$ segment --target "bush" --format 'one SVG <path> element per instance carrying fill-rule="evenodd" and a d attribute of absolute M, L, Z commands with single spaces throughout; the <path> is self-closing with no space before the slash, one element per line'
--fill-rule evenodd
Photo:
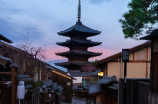
<path fill-rule="evenodd" d="M 32 85 L 32 88 L 41 87 L 45 84 L 41 81 L 31 81 L 27 83 L 30 85 Z"/>

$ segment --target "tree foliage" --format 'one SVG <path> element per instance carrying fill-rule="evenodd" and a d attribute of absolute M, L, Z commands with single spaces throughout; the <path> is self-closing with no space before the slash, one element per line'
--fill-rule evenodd
<path fill-rule="evenodd" d="M 99 70 L 94 66 L 92 65 L 94 64 L 88 64 L 84 66 L 83 66 L 81 70 L 81 71 L 86 72 L 95 72 L 93 71 Z"/>
<path fill-rule="evenodd" d="M 122 17 L 119 21 L 122 25 L 123 32 L 125 36 L 125 38 L 131 38 L 138 39 L 139 36 L 143 34 L 143 32 L 149 33 L 150 31 L 154 29 L 154 27 L 152 25 L 156 23 L 158 20 L 158 0 L 132 0 L 128 5 L 129 11 L 124 14 L 123 15 L 123 19 Z"/>
<path fill-rule="evenodd" d="M 98 62 L 98 60 L 94 60 L 96 61 L 92 61 L 92 64 L 95 68 Z"/>

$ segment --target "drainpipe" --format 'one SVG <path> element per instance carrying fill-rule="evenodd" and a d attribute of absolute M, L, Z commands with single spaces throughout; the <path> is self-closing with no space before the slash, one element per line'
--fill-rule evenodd
<path fill-rule="evenodd" d="M 118 60 L 118 68 L 117 79 L 119 79 L 119 72 L 120 74 L 119 69 L 119 58 Z"/>
<path fill-rule="evenodd" d="M 121 59 L 121 71 L 120 71 L 120 78 L 122 78 L 122 73 L 123 71 L 122 71 L 122 59 Z M 122 58 L 122 57 L 121 57 Z"/>

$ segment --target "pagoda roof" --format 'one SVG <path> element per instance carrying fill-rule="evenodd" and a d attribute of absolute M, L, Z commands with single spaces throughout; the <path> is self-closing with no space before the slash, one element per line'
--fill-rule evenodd
<path fill-rule="evenodd" d="M 56 55 L 63 56 L 67 57 L 68 56 L 72 54 L 82 55 L 86 55 L 87 57 L 98 56 L 102 54 L 103 53 L 98 53 L 86 51 L 80 50 L 72 50 L 74 51 L 69 51 L 60 53 L 56 53 Z"/>
<path fill-rule="evenodd" d="M 59 63 L 55 63 L 55 65 L 59 66 L 66 67 L 66 68 L 70 66 L 83 66 L 89 64 L 91 62 L 83 61 L 70 61 L 72 62 L 67 62 Z"/>
<path fill-rule="evenodd" d="M 69 40 L 65 42 L 61 42 L 55 43 L 58 45 L 65 46 L 69 47 L 68 46 L 74 45 L 71 43 L 83 44 L 89 47 L 100 45 L 102 42 L 94 42 L 87 40 L 82 40 L 73 39 Z"/>
<path fill-rule="evenodd" d="M 74 31 L 78 32 L 87 33 L 86 35 L 88 36 L 92 36 L 102 33 L 100 31 L 96 30 L 94 30 L 82 24 L 82 22 L 78 21 L 79 22 L 75 22 L 77 23 L 73 26 L 63 31 L 58 32 L 59 35 L 67 36 L 71 36 L 74 35 Z M 85 35 L 85 34 L 84 33 L 84 35 Z"/>

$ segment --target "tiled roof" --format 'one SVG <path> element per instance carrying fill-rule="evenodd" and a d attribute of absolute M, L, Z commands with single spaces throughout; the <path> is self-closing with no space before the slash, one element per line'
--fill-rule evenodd
<path fill-rule="evenodd" d="M 91 76 L 91 72 L 69 72 L 69 74 L 73 77 L 86 76 Z"/>
<path fill-rule="evenodd" d="M 14 62 L 9 58 L 5 57 L 1 55 L 0 56 L 1 59 L 11 62 L 12 63 Z"/>
<path fill-rule="evenodd" d="M 62 73 L 67 75 L 67 72 L 61 70 L 52 66 L 48 64 L 46 64 L 46 68 L 50 69 L 51 70 L 55 70 Z"/>
<path fill-rule="evenodd" d="M 102 70 L 98 70 L 96 71 L 91 73 L 91 75 L 98 75 L 98 71 L 99 72 Z"/>
<path fill-rule="evenodd" d="M 17 75 L 17 80 L 20 81 L 26 81 L 24 82 L 32 81 L 35 79 L 31 78 L 30 77 L 27 73 L 26 75 Z"/>
<path fill-rule="evenodd" d="M 117 58 L 121 57 L 122 53 L 123 52 L 119 52 L 119 53 L 113 55 L 105 58 L 98 61 L 98 64 L 102 64 L 103 63 L 108 62 Z M 151 41 L 148 41 L 144 43 L 135 47 L 129 49 L 130 54 L 131 53 L 137 51 L 146 47 L 151 46 Z"/>
<path fill-rule="evenodd" d="M 89 62 L 81 61 L 70 61 L 72 62 L 67 62 L 59 63 L 55 63 L 55 65 L 60 66 L 64 66 L 62 67 L 67 66 L 74 65 L 78 66 L 82 66 L 83 64 L 83 66 L 89 64 Z"/>
<path fill-rule="evenodd" d="M 74 85 L 72 88 L 73 90 L 77 90 L 78 88 L 78 86 Z"/>
<path fill-rule="evenodd" d="M 74 51 L 69 51 L 60 53 L 56 53 L 56 55 L 65 56 L 66 57 L 71 54 L 84 55 L 86 55 L 88 57 L 89 56 L 90 57 L 94 56 L 98 56 L 102 54 L 103 53 L 98 53 L 86 51 L 80 50 L 72 50 Z"/>
<path fill-rule="evenodd" d="M 59 36 L 60 35 L 68 36 L 69 34 L 68 33 L 72 31 L 76 31 L 81 32 L 88 33 L 96 35 L 102 33 L 100 31 L 94 30 L 84 25 L 80 22 L 77 22 L 75 25 L 63 31 L 58 32 Z"/>
<path fill-rule="evenodd" d="M 14 43 L 12 41 L 1 34 L 0 35 L 0 40 L 2 40 L 9 43 Z"/>
<path fill-rule="evenodd" d="M 75 73 L 77 72 L 69 72 L 70 76 L 74 77 L 78 77 L 83 75 L 79 72 Z"/>
<path fill-rule="evenodd" d="M 158 29 L 156 29 L 152 31 L 150 35 L 145 36 L 139 39 L 144 40 L 142 39 L 146 40 L 150 40 L 156 37 L 158 37 Z"/>
<path fill-rule="evenodd" d="M 99 45 L 103 42 L 94 42 L 86 40 L 80 40 L 72 39 L 70 40 L 69 40 L 65 42 L 58 42 L 57 45 L 66 46 L 71 46 L 75 45 L 71 43 L 82 44 L 83 44 L 90 47 L 93 46 Z"/>
<path fill-rule="evenodd" d="M 76 79 L 67 74 L 67 72 L 63 71 L 52 66 L 48 64 L 46 64 L 46 68 L 50 69 L 48 70 L 54 70 L 51 72 L 54 72 L 55 71 L 65 75 L 70 78 L 74 79 Z"/>
<path fill-rule="evenodd" d="M 114 84 L 110 86 L 107 87 L 114 90 L 118 90 L 118 84 Z"/>
<path fill-rule="evenodd" d="M 89 88 L 89 94 L 92 94 L 97 93 L 101 91 L 101 88 L 100 84 L 94 84 L 96 85 L 91 85 Z"/>
<path fill-rule="evenodd" d="M 103 78 L 98 81 L 98 83 L 103 84 L 107 84 L 114 81 L 118 81 L 117 80 L 115 76 L 110 77 L 108 76 L 103 76 Z"/>

